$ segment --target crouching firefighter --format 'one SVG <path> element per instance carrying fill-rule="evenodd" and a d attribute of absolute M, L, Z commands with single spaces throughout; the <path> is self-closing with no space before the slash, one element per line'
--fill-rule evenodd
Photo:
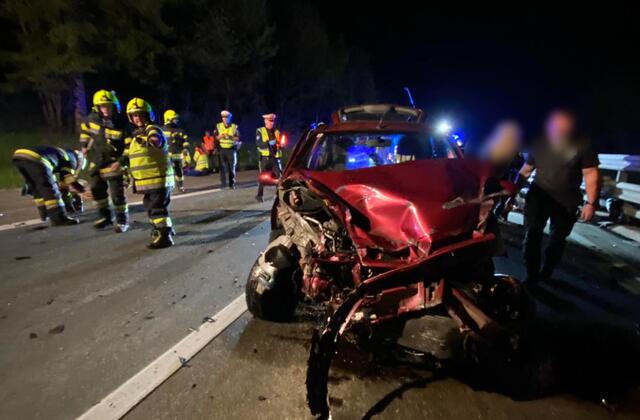
<path fill-rule="evenodd" d="M 113 218 L 112 211 L 109 201 L 110 196 L 115 214 L 115 231 L 119 233 L 127 231 L 129 227 L 129 220 L 125 189 L 124 171 L 120 168 L 113 170 L 112 165 L 122 154 L 125 148 L 123 128 L 116 119 L 120 111 L 120 104 L 114 92 L 105 90 L 100 90 L 93 95 L 93 108 L 86 120 L 81 126 L 80 142 L 89 162 L 90 184 L 91 192 L 97 208 L 99 217 L 94 224 L 95 228 L 101 229 L 113 225 Z"/>
<path fill-rule="evenodd" d="M 257 129 L 256 134 L 256 145 L 260 157 L 259 166 L 259 171 L 273 171 L 276 177 L 280 177 L 282 173 L 282 154 L 283 140 L 279 130 L 275 128 L 276 115 L 272 113 L 263 115 L 264 122 L 264 126 Z M 259 183 L 256 198 L 257 202 L 262 202 L 264 186 Z"/>
<path fill-rule="evenodd" d="M 79 220 L 68 216 L 56 176 L 65 184 L 68 189 L 80 194 L 84 192 L 84 188 L 76 179 L 77 174 L 85 163 L 83 152 L 49 146 L 39 146 L 32 149 L 17 149 L 13 156 L 13 164 L 21 174 L 25 181 L 25 192 L 33 196 L 41 220 L 45 221 L 49 218 L 53 226 L 79 224 Z"/>
<path fill-rule="evenodd" d="M 179 127 L 179 115 L 174 110 L 170 109 L 164 112 L 164 125 L 162 128 L 164 135 L 169 145 L 169 149 L 177 186 L 184 193 L 184 179 L 183 166 L 184 168 L 183 154 L 184 150 L 189 146 L 188 137 L 182 128 Z"/>
<path fill-rule="evenodd" d="M 112 167 L 116 170 L 124 166 L 128 165 L 133 181 L 134 192 L 144 194 L 143 202 L 152 226 L 152 240 L 147 247 L 151 249 L 165 248 L 173 245 L 173 238 L 174 232 L 168 208 L 170 203 L 171 192 L 174 186 L 174 172 L 171 162 L 168 144 L 160 127 L 151 124 L 155 119 L 151 105 L 141 98 L 133 98 L 127 105 L 126 112 L 129 120 L 135 127 L 128 147 L 124 152 L 122 156 Z"/>

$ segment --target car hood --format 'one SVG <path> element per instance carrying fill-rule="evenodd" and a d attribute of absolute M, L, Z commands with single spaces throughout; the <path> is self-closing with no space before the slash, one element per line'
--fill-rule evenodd
<path fill-rule="evenodd" d="M 374 247 L 395 252 L 411 247 L 419 254 L 427 254 L 433 243 L 471 232 L 477 224 L 479 205 L 463 205 L 448 209 L 443 208 L 444 204 L 455 199 L 472 199 L 480 196 L 483 178 L 481 166 L 464 159 L 433 159 L 347 171 L 329 172 L 305 171 L 305 176 L 315 182 L 319 182 L 367 219 L 367 226 L 352 224 L 348 228 L 357 247 Z"/>

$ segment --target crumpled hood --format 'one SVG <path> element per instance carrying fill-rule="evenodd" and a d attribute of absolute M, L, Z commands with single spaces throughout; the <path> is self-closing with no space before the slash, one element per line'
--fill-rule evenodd
<path fill-rule="evenodd" d="M 463 159 L 432 159 L 349 171 L 329 172 L 305 171 L 306 176 L 330 189 L 353 208 L 367 218 L 369 223 L 368 229 L 357 226 L 351 226 L 352 241 L 359 247 L 376 247 L 391 251 L 398 251 L 414 245 L 424 254 L 428 253 L 432 243 L 473 230 L 477 223 L 478 205 L 464 205 L 449 209 L 443 209 L 443 204 L 459 197 L 466 199 L 478 197 L 481 191 L 482 171 L 479 165 Z"/>

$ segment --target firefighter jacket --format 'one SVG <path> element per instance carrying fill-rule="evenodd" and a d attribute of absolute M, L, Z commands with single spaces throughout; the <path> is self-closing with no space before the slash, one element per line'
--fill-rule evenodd
<path fill-rule="evenodd" d="M 229 149 L 234 148 L 239 137 L 238 126 L 233 123 L 226 127 L 223 122 L 216 124 L 216 129 L 215 136 L 217 143 L 221 149 Z"/>
<path fill-rule="evenodd" d="M 19 149 L 14 152 L 13 160 L 28 160 L 40 163 L 46 167 L 52 174 L 58 176 L 60 180 L 67 184 L 75 182 L 77 176 L 78 158 L 74 151 L 52 146 L 38 146 L 31 149 Z"/>
<path fill-rule="evenodd" d="M 282 158 L 282 151 L 280 142 L 282 138 L 278 129 L 269 130 L 265 127 L 261 127 L 256 132 L 256 143 L 260 156 L 269 157 Z"/>
<path fill-rule="evenodd" d="M 185 148 L 189 146 L 188 137 L 182 128 L 178 127 L 175 123 L 169 123 L 162 126 L 163 133 L 168 143 L 169 150 L 172 159 L 182 159 L 182 152 Z"/>
<path fill-rule="evenodd" d="M 89 162 L 89 171 L 91 175 L 99 175 L 103 178 L 117 177 L 121 175 L 121 171 L 111 171 L 111 164 L 118 160 L 125 148 L 124 136 L 124 129 L 112 119 L 105 119 L 100 116 L 98 112 L 92 111 L 81 125 L 80 142 L 83 148 L 87 148 L 87 158 Z"/>
<path fill-rule="evenodd" d="M 154 190 L 169 189 L 174 186 L 174 171 L 171 162 L 168 143 L 164 136 L 161 128 L 155 125 L 149 125 L 137 128 L 132 134 L 128 149 L 126 149 L 120 161 L 123 166 L 128 165 L 134 183 L 135 191 L 142 193 Z"/>

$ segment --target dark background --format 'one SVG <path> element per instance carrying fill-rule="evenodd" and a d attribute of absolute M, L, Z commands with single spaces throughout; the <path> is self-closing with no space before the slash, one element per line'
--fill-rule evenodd
<path fill-rule="evenodd" d="M 97 39 L 84 40 L 77 54 L 106 59 L 81 74 L 87 99 L 98 88 L 115 89 L 124 104 L 132 95 L 147 97 L 159 111 L 172 106 L 184 115 L 185 125 L 197 135 L 214 123 L 221 108 L 230 107 L 245 130 L 254 130 L 263 112 L 278 112 L 283 127 L 295 131 L 314 120 L 326 120 L 333 109 L 346 104 L 369 101 L 408 103 L 403 87 L 410 86 L 417 105 L 425 109 L 432 120 L 446 118 L 471 141 L 481 139 L 498 120 L 512 117 L 523 124 L 527 140 L 539 134 L 544 115 L 553 107 L 570 107 L 578 112 L 584 132 L 591 137 L 600 153 L 640 153 L 640 123 L 637 115 L 640 93 L 638 8 L 630 3 L 604 3 L 569 6 L 552 3 L 500 5 L 395 1 L 391 2 L 287 0 L 154 1 L 142 0 L 136 3 L 159 12 L 156 21 L 144 22 L 131 8 L 121 15 L 115 34 L 125 40 L 125 51 L 130 51 L 126 39 L 140 40 L 140 33 L 146 33 L 157 50 L 150 62 L 154 71 L 145 71 L 146 59 L 123 59 L 113 52 L 103 29 L 114 23 L 105 21 L 109 9 L 129 9 L 126 1 L 89 2 L 60 0 L 70 4 L 76 21 L 88 20 L 97 24 Z M 1 34 L 4 44 L 0 62 L 4 88 L 0 94 L 0 131 L 39 127 L 43 130 L 74 130 L 70 74 L 59 76 L 67 85 L 63 98 L 65 118 L 60 127 L 52 127 L 43 119 L 36 88 L 28 83 L 17 83 L 10 75 L 20 69 L 7 53 L 18 54 L 23 50 L 15 17 L 6 11 L 10 0 L 3 6 Z M 238 49 L 248 53 L 248 58 L 228 57 L 227 53 Z M 46 23 L 55 27 L 55 19 Z"/>

